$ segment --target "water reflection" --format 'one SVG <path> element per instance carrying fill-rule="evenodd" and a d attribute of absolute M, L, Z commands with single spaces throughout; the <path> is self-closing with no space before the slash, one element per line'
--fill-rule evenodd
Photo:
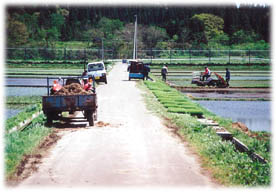
<path fill-rule="evenodd" d="M 47 88 L 43 88 L 27 87 L 6 87 L 5 90 L 5 96 L 34 96 L 38 96 L 47 95 Z"/>
<path fill-rule="evenodd" d="M 6 120 L 16 115 L 23 110 L 26 106 L 27 105 L 6 105 L 5 112 L 5 118 Z"/>
<path fill-rule="evenodd" d="M 225 118 L 229 118 L 233 120 L 235 122 L 241 122 L 247 125 L 248 128 L 253 131 L 266 131 L 270 132 L 271 130 L 271 102 L 269 101 L 195 101 L 217 115 Z"/>

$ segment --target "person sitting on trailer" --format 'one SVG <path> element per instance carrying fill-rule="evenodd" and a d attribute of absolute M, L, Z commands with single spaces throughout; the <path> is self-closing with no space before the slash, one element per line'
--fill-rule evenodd
<path fill-rule="evenodd" d="M 87 77 L 83 77 L 81 83 L 82 88 L 84 88 L 84 87 L 88 82 L 88 78 Z"/>
<path fill-rule="evenodd" d="M 91 76 L 89 76 L 88 81 L 84 86 L 84 90 L 87 91 L 89 91 L 95 93 L 95 89 L 93 85 L 93 77 Z"/>
<path fill-rule="evenodd" d="M 53 85 L 51 89 L 51 95 L 52 95 L 61 89 L 62 87 L 59 83 L 59 81 L 55 80 L 53 81 Z"/>
<path fill-rule="evenodd" d="M 211 71 L 207 68 L 209 67 L 205 66 L 205 72 L 203 74 L 202 78 L 203 82 L 205 77 L 206 79 L 207 80 L 211 75 Z"/>

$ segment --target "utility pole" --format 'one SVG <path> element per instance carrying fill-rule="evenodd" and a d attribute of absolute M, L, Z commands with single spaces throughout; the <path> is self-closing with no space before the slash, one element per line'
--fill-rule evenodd
<path fill-rule="evenodd" d="M 102 61 L 104 61 L 104 49 L 103 38 L 101 38 L 102 50 Z"/>
<path fill-rule="evenodd" d="M 135 22 L 134 37 L 134 43 L 133 56 L 134 61 L 137 57 L 137 15 L 135 15 Z"/>

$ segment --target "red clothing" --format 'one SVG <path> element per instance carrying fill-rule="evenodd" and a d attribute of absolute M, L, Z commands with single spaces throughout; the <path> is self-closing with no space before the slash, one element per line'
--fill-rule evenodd
<path fill-rule="evenodd" d="M 210 70 L 207 68 L 206 67 L 204 74 L 206 75 L 210 75 Z"/>
<path fill-rule="evenodd" d="M 84 85 L 84 90 L 88 91 L 92 89 L 92 87 L 91 83 L 88 83 Z"/>
<path fill-rule="evenodd" d="M 62 87 L 59 83 L 54 83 L 53 86 L 53 91 L 55 92 L 59 91 Z"/>

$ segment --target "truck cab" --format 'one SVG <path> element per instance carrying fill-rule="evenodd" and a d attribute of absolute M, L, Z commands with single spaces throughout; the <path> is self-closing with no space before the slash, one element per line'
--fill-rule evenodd
<path fill-rule="evenodd" d="M 87 76 L 90 77 L 88 76 L 92 76 L 94 77 L 96 82 L 105 82 L 103 83 L 107 84 L 106 69 L 103 61 L 99 61 L 101 62 L 97 62 L 89 63 L 87 65 Z"/>

